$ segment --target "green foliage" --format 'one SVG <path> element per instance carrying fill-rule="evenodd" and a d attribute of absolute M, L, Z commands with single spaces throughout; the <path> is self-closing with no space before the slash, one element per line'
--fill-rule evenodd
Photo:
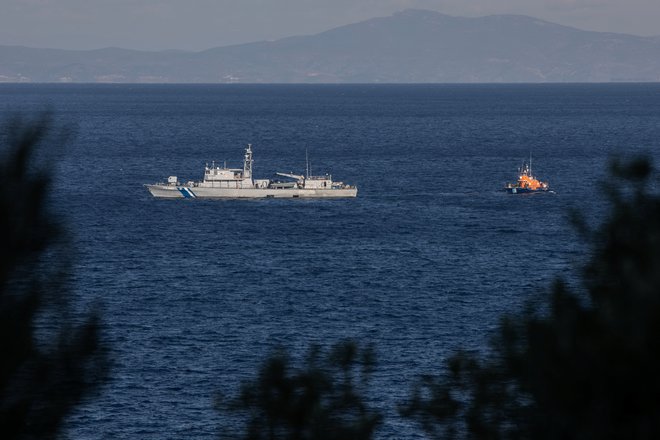
<path fill-rule="evenodd" d="M 450 358 L 447 376 L 425 377 L 417 384 L 411 400 L 402 410 L 404 414 L 419 421 L 429 435 L 436 438 L 511 439 L 645 439 L 660 438 L 660 271 L 660 197 L 647 190 L 653 171 L 648 161 L 638 160 L 624 165 L 615 162 L 606 190 L 611 203 L 611 214 L 599 229 L 580 228 L 590 244 L 592 252 L 583 272 L 584 293 L 571 292 L 560 280 L 554 285 L 543 313 L 531 305 L 521 315 L 504 318 L 491 344 L 491 353 L 485 356 L 462 352 Z"/>
<path fill-rule="evenodd" d="M 64 419 L 81 399 L 95 389 L 105 376 L 107 368 L 106 355 L 99 342 L 99 326 L 97 314 L 91 314 L 85 322 L 77 326 L 72 324 L 69 309 L 70 290 L 66 283 L 66 275 L 70 268 L 69 251 L 63 230 L 47 207 L 47 195 L 50 183 L 49 173 L 38 170 L 34 165 L 37 146 L 55 138 L 48 137 L 50 122 L 48 115 L 29 125 L 16 120 L 9 124 L 6 143 L 0 146 L 0 411 L 0 438 L 7 439 L 57 438 Z"/>
<path fill-rule="evenodd" d="M 243 384 L 240 395 L 226 405 L 218 404 L 219 409 L 228 409 L 245 415 L 248 421 L 244 437 L 248 439 L 268 439 L 333 440 L 370 439 L 382 416 L 367 407 L 362 393 L 366 392 L 369 377 L 374 361 L 373 351 L 369 347 L 361 348 L 354 342 L 346 341 L 336 345 L 325 353 L 318 347 L 312 347 L 303 366 L 295 369 L 288 355 L 283 351 L 274 354 L 262 365 L 256 380 Z"/>

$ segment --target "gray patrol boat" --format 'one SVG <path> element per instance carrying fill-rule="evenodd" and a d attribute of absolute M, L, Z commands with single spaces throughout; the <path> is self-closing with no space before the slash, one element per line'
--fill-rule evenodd
<path fill-rule="evenodd" d="M 238 169 L 206 165 L 203 180 L 181 183 L 176 176 L 169 176 L 166 182 L 145 185 L 153 196 L 159 198 L 210 198 L 217 199 L 228 198 L 232 199 L 243 198 L 353 198 L 357 196 L 357 187 L 339 182 L 333 182 L 331 175 L 313 176 L 309 174 L 309 161 L 307 165 L 306 175 L 299 175 L 287 173 L 276 173 L 290 181 L 272 181 L 268 179 L 254 179 L 252 172 L 253 161 L 251 144 L 247 145 L 245 152 L 243 169 Z"/>

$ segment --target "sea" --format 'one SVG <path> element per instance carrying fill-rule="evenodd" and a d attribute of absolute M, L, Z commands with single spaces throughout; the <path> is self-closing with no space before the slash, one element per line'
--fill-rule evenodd
<path fill-rule="evenodd" d="M 1 84 L 0 117 L 4 137 L 9 118 L 17 114 L 29 119 L 48 111 L 55 127 L 71 133 L 64 146 L 57 146 L 45 166 L 55 176 L 49 202 L 72 236 L 74 309 L 83 316 L 92 306 L 101 308 L 104 340 L 113 354 L 110 380 L 98 396 L 78 406 L 65 425 L 65 434 L 74 439 L 210 439 L 242 429 L 241 419 L 213 407 L 218 396 L 235 396 L 243 382 L 253 379 L 266 356 L 283 347 L 299 365 L 312 344 L 328 347 L 348 338 L 375 347 L 377 362 L 369 384 L 369 405 L 385 415 L 377 439 L 422 439 L 425 434 L 415 422 L 401 417 L 396 409 L 407 400 L 419 375 L 446 373 L 446 359 L 460 349 L 488 353 L 490 340 L 502 316 L 519 312 L 528 302 L 542 303 L 555 279 L 561 278 L 580 291 L 580 269 L 590 250 L 570 222 L 576 211 L 594 228 L 607 218 L 608 205 L 602 189 L 610 161 L 643 155 L 660 160 L 660 84 L 332 85 L 195 85 Z M 245 145 L 253 144 L 255 176 L 269 179 L 276 171 L 304 173 L 308 155 L 313 174 L 331 174 L 333 179 L 358 186 L 358 197 L 344 200 L 158 200 L 143 186 L 176 175 L 182 181 L 200 179 L 207 162 L 241 168 Z M 516 179 L 519 166 L 532 155 L 534 175 L 549 182 L 552 193 L 525 196 L 505 194 L 501 188 Z"/>

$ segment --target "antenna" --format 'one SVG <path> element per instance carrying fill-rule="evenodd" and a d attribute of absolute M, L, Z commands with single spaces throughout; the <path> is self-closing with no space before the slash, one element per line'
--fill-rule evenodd
<path fill-rule="evenodd" d="M 529 165 L 529 169 L 530 175 L 534 174 L 532 172 L 532 153 L 530 149 L 530 156 Z"/>
<path fill-rule="evenodd" d="M 308 151 L 306 147 L 306 177 L 308 180 L 310 173 L 310 166 L 308 156 Z"/>

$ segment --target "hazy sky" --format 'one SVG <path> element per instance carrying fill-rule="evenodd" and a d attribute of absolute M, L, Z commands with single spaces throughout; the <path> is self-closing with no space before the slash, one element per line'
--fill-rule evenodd
<path fill-rule="evenodd" d="M 0 44 L 58 48 L 87 49 L 113 46 L 133 49 L 156 50 L 173 49 L 200 50 L 223 45 L 281 38 L 286 36 L 317 33 L 340 25 L 347 24 L 409 8 L 431 9 L 451 15 L 476 16 L 495 14 L 522 14 L 588 30 L 620 32 L 641 35 L 660 35 L 660 0 L 0 0 Z"/>

